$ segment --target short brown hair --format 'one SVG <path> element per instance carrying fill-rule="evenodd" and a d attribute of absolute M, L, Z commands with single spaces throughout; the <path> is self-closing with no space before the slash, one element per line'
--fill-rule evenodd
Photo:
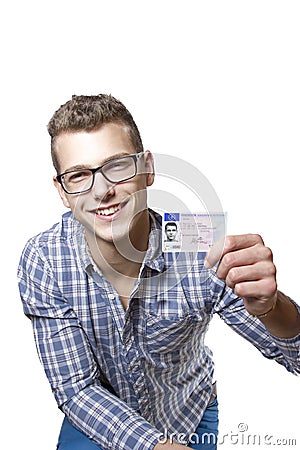
<path fill-rule="evenodd" d="M 79 96 L 73 95 L 71 100 L 68 101 L 55 112 L 48 124 L 48 131 L 51 137 L 51 153 L 53 164 L 57 172 L 59 171 L 57 156 L 55 149 L 56 140 L 58 136 L 64 133 L 83 131 L 94 131 L 98 129 L 103 125 L 109 123 L 115 123 L 123 125 L 128 128 L 129 136 L 133 145 L 137 152 L 143 151 L 143 146 L 141 136 L 132 116 L 125 106 L 118 100 L 110 95 L 100 94 L 88 96 L 81 95 Z"/>

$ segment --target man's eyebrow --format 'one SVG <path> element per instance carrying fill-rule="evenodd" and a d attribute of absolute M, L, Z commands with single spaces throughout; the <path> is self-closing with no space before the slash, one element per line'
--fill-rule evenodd
<path fill-rule="evenodd" d="M 103 164 L 107 162 L 118 158 L 124 156 L 128 156 L 132 154 L 133 153 L 124 152 L 120 152 L 118 153 L 103 159 L 97 166 L 93 165 L 85 164 L 87 163 L 77 164 L 72 166 L 65 170 L 64 171 L 63 173 L 79 169 L 93 169 L 93 168 L 102 166 Z"/>

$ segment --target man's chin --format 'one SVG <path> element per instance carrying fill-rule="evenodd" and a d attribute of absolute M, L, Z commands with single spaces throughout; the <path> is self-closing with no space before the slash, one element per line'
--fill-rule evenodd
<path fill-rule="evenodd" d="M 118 232 L 118 230 L 112 230 L 115 232 L 106 233 L 94 231 L 94 238 L 101 246 L 101 242 L 109 244 L 117 244 L 128 240 L 129 238 L 129 233 L 124 233 L 124 228 L 123 230 Z"/>
<path fill-rule="evenodd" d="M 132 246 L 130 237 L 134 229 L 136 230 L 139 228 L 138 221 L 139 215 L 137 215 L 133 218 L 123 217 L 122 220 L 104 221 L 100 223 L 96 220 L 86 228 L 90 230 L 88 233 L 91 239 L 99 245 L 112 244 L 123 247 L 129 248 Z"/>

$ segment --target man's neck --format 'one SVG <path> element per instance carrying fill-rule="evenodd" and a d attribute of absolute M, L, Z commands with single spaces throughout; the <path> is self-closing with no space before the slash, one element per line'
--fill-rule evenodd
<path fill-rule="evenodd" d="M 135 279 L 138 277 L 141 265 L 147 250 L 150 228 L 150 221 L 148 211 L 143 211 L 135 225 L 129 234 L 129 243 L 127 236 L 124 240 L 116 241 L 118 242 L 105 241 L 99 238 L 86 234 L 86 237 L 91 255 L 94 261 L 105 277 L 111 281 L 123 275 L 126 277 L 131 277 Z"/>

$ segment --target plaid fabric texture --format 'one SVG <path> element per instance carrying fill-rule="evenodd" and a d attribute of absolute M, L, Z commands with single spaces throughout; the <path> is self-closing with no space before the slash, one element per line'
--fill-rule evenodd
<path fill-rule="evenodd" d="M 208 404 L 212 389 L 213 364 L 211 351 L 205 346 L 204 338 L 213 314 L 217 313 L 228 325 L 258 348 L 265 357 L 275 360 L 294 373 L 300 373 L 299 360 L 300 336 L 290 339 L 280 339 L 270 335 L 260 321 L 249 315 L 238 297 L 215 274 L 215 269 L 207 270 L 203 265 L 205 253 L 161 253 L 161 221 L 159 215 L 150 210 L 151 228 L 148 250 L 126 312 L 113 286 L 103 276 L 90 257 L 82 227 L 69 212 L 64 214 L 59 224 L 29 240 L 23 252 L 18 269 L 19 286 L 25 314 L 31 319 L 39 356 L 57 402 L 72 424 L 104 449 L 125 450 L 152 450 L 162 433 L 183 433 L 187 436 L 195 431 Z"/>

